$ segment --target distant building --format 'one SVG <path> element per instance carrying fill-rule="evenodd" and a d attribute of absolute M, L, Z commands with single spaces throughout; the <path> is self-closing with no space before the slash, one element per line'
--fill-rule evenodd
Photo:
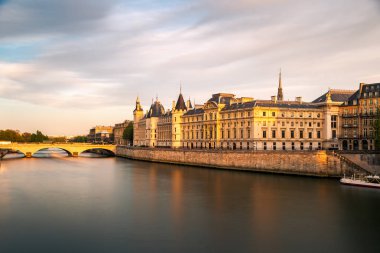
<path fill-rule="evenodd" d="M 87 141 L 91 143 L 113 143 L 113 126 L 95 126 L 95 127 L 90 129 Z"/>
<path fill-rule="evenodd" d="M 378 112 L 380 101 L 380 83 L 367 84 L 361 83 L 358 90 L 340 107 L 340 114 L 342 119 L 340 127 L 342 128 L 342 133 L 339 137 L 340 147 L 343 150 L 375 150 L 375 130 L 374 126 L 379 117 L 379 112 Z"/>
<path fill-rule="evenodd" d="M 123 139 L 123 135 L 124 131 L 126 128 L 131 122 L 130 120 L 126 120 L 122 123 L 115 124 L 115 125 L 113 129 L 114 143 L 116 145 L 128 145 L 127 141 Z"/>

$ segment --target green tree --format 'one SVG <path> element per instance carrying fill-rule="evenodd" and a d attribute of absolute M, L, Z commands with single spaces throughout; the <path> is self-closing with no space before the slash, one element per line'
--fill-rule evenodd
<path fill-rule="evenodd" d="M 123 135 L 123 139 L 127 141 L 127 143 L 132 144 L 133 142 L 133 124 L 131 121 L 126 128 L 124 130 Z"/>
<path fill-rule="evenodd" d="M 37 130 L 36 133 L 31 135 L 31 142 L 42 142 L 48 140 L 49 140 L 48 136 L 43 135 L 41 131 Z"/>
<path fill-rule="evenodd" d="M 86 143 L 87 141 L 87 136 L 76 136 L 74 137 L 69 141 L 73 142 Z"/>

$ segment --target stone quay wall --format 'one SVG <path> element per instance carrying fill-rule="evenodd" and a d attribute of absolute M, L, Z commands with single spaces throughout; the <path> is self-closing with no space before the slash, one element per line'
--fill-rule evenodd
<path fill-rule="evenodd" d="M 314 176 L 325 177 L 338 177 L 358 169 L 358 168 L 347 162 L 341 159 L 332 152 L 323 150 L 319 151 L 256 151 L 246 150 L 242 151 L 238 150 L 202 150 L 150 148 L 141 148 L 121 146 L 117 146 L 116 153 L 117 156 L 131 159 L 165 163 L 206 167 L 225 169 L 277 173 L 288 174 Z"/>

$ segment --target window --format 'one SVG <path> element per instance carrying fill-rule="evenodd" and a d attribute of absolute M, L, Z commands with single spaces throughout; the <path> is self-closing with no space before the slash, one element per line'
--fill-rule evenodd
<path fill-rule="evenodd" d="M 291 130 L 291 138 L 294 138 L 294 130 Z"/>
<path fill-rule="evenodd" d="M 264 129 L 263 134 L 263 138 L 266 138 L 266 131 Z"/>
<path fill-rule="evenodd" d="M 251 138 L 251 134 L 249 133 L 251 133 L 249 128 L 247 131 L 247 138 Z"/>
<path fill-rule="evenodd" d="M 273 150 L 276 150 L 276 142 L 273 142 Z"/>
<path fill-rule="evenodd" d="M 303 130 L 300 130 L 299 135 L 300 138 L 304 138 L 303 135 Z"/>
<path fill-rule="evenodd" d="M 282 142 L 282 150 L 286 150 L 286 147 L 285 142 Z"/>
<path fill-rule="evenodd" d="M 244 131 L 245 130 L 241 129 L 241 136 L 240 136 L 243 140 L 244 136 Z"/>
<path fill-rule="evenodd" d="M 266 116 L 266 112 L 263 112 L 263 116 Z"/>
<path fill-rule="evenodd" d="M 317 131 L 317 138 L 321 138 L 321 132 L 319 131 Z"/>
<path fill-rule="evenodd" d="M 265 142 L 263 143 L 264 147 L 263 145 L 264 150 L 267 150 L 267 143 Z"/>
<path fill-rule="evenodd" d="M 301 142 L 300 145 L 300 149 L 303 150 L 304 148 L 303 142 Z"/>
<path fill-rule="evenodd" d="M 292 149 L 293 150 L 295 150 L 295 143 L 293 142 L 291 143 Z"/>
<path fill-rule="evenodd" d="M 281 133 L 281 138 L 285 138 L 285 130 L 282 130 Z"/>
<path fill-rule="evenodd" d="M 276 138 L 276 130 L 272 130 L 272 138 Z"/>
<path fill-rule="evenodd" d="M 275 112 L 272 112 L 272 117 L 275 117 Z"/>
<path fill-rule="evenodd" d="M 335 139 L 337 138 L 336 130 L 332 130 L 332 138 Z"/>
<path fill-rule="evenodd" d="M 309 132 L 308 134 L 308 138 L 311 139 L 312 137 L 312 132 Z"/>
<path fill-rule="evenodd" d="M 331 115 L 331 128 L 337 128 L 337 115 Z"/>
<path fill-rule="evenodd" d="M 313 146 L 312 142 L 310 142 L 309 145 L 309 150 L 312 150 Z"/>
<path fill-rule="evenodd" d="M 321 144 L 322 143 L 318 142 L 318 149 L 321 149 Z"/>

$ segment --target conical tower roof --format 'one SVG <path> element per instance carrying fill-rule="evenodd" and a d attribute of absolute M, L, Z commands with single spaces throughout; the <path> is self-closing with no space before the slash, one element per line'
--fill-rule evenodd
<path fill-rule="evenodd" d="M 177 110 L 187 110 L 187 109 L 182 93 L 180 93 L 178 98 L 177 101 L 175 108 Z"/>

